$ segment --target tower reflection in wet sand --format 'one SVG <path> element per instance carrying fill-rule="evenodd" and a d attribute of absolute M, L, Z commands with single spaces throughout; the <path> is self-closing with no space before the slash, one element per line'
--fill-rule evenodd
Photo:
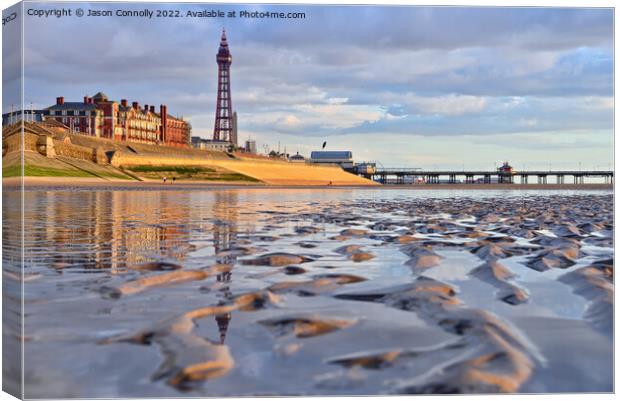
<path fill-rule="evenodd" d="M 237 226 L 237 193 L 228 191 L 220 192 L 215 193 L 215 202 L 214 213 L 215 219 L 213 227 L 213 240 L 216 257 L 216 263 L 224 265 L 228 265 L 232 268 L 237 258 L 236 254 L 231 250 L 236 246 Z M 232 277 L 232 270 L 216 275 L 217 282 L 223 285 L 219 291 L 221 292 L 223 299 L 218 302 L 218 305 L 222 305 L 233 296 L 230 288 L 230 284 Z M 228 328 L 232 317 L 232 313 L 224 313 L 215 316 L 219 332 L 220 340 L 220 344 L 224 344 Z"/>

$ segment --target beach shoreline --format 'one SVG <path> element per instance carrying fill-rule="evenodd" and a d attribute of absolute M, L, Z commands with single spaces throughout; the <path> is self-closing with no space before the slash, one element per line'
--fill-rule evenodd
<path fill-rule="evenodd" d="M 235 189 L 240 188 L 249 189 L 340 189 L 353 188 L 357 189 L 414 190 L 614 190 L 614 184 L 416 184 L 371 186 L 341 185 L 308 185 L 303 183 L 286 185 L 269 185 L 258 183 L 223 182 L 203 181 L 180 181 L 164 183 L 160 181 L 132 181 L 116 179 L 105 180 L 93 178 L 73 177 L 24 177 L 24 188 L 56 187 L 85 188 L 107 188 L 111 187 L 125 189 Z M 16 177 L 3 178 L 3 188 L 21 187 L 21 177 Z"/>

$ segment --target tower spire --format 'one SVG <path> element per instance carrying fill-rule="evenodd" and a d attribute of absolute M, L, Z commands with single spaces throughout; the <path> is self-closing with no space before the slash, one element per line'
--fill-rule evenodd
<path fill-rule="evenodd" d="M 233 133 L 233 121 L 232 104 L 230 86 L 230 66 L 232 62 L 232 57 L 228 45 L 225 28 L 222 28 L 222 32 L 220 44 L 216 59 L 218 66 L 218 80 L 217 99 L 215 121 L 213 136 L 213 140 L 218 141 L 225 141 L 229 142 L 235 146 L 237 145 L 235 136 Z"/>

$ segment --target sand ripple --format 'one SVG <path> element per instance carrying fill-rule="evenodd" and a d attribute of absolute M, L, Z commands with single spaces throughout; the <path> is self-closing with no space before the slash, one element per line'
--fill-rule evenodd
<path fill-rule="evenodd" d="M 613 335 L 613 318 L 614 296 L 613 273 L 613 260 L 603 260 L 594 263 L 590 266 L 577 269 L 560 277 L 559 280 L 574 287 L 574 293 L 581 295 L 589 301 L 588 305 L 584 314 L 584 318 L 589 321 L 596 327 L 610 336 Z"/>
<path fill-rule="evenodd" d="M 128 342 L 146 345 L 157 344 L 164 358 L 163 362 L 152 376 L 152 380 L 156 381 L 165 379 L 168 384 L 181 390 L 190 389 L 197 382 L 201 382 L 224 375 L 234 367 L 234 361 L 227 346 L 202 337 L 194 333 L 196 320 L 209 316 L 224 315 L 236 310 L 250 311 L 277 305 L 280 301 L 278 297 L 268 292 L 262 291 L 240 295 L 226 304 L 195 309 L 159 322 L 153 326 L 137 332 L 103 339 L 99 343 L 103 345 L 118 342 Z"/>
<path fill-rule="evenodd" d="M 492 260 L 474 269 L 470 274 L 480 279 L 493 285 L 498 288 L 497 297 L 504 302 L 512 305 L 516 305 L 527 301 L 529 297 L 528 291 L 508 281 L 515 276 L 513 272 L 497 260 Z"/>
<path fill-rule="evenodd" d="M 312 337 L 322 335 L 351 326 L 355 323 L 355 320 L 349 319 L 336 319 L 322 318 L 318 316 L 287 316 L 277 318 L 259 321 L 260 324 L 271 327 L 278 336 L 283 336 L 291 333 L 298 338 Z"/>
<path fill-rule="evenodd" d="M 131 212 L 130 230 L 118 230 L 117 216 L 93 230 L 91 216 L 73 215 L 61 224 L 41 230 L 41 217 L 25 238 L 32 250 L 24 285 L 27 289 L 29 364 L 36 378 L 50 371 L 83 380 L 83 398 L 114 397 L 129 385 L 162 396 L 341 395 L 384 394 L 611 391 L 614 283 L 613 196 L 596 194 L 468 196 L 372 192 L 349 190 L 318 197 L 302 191 L 283 200 L 285 193 L 243 193 L 221 191 L 193 197 L 182 191 L 142 196 L 163 210 L 157 222 L 144 217 L 142 203 Z M 82 372 L 81 357 L 100 356 L 93 372 Z M 81 209 L 69 206 L 92 199 L 73 193 L 65 199 L 69 212 Z M 23 279 L 18 270 L 6 270 L 4 276 L 13 287 Z M 93 232 L 121 235 L 113 241 L 99 241 Z M 19 299 L 9 286 L 7 299 Z M 67 381 L 63 388 L 81 388 Z M 85 234 L 77 239 L 72 230 Z"/>
<path fill-rule="evenodd" d="M 468 308 L 456 297 L 456 291 L 450 285 L 421 276 L 412 285 L 401 288 L 390 288 L 374 294 L 341 294 L 337 296 L 344 299 L 373 300 L 401 309 L 413 311 L 447 331 L 462 337 L 455 348 L 459 348 L 466 344 L 467 351 L 418 377 L 396 381 L 398 393 L 428 393 L 447 392 L 451 393 L 514 392 L 530 377 L 537 359 L 535 350 L 521 335 L 515 328 L 488 311 Z M 403 354 L 386 353 L 377 359 L 376 355 L 362 363 L 372 367 L 397 358 Z M 405 354 L 411 357 L 411 353 Z"/>
<path fill-rule="evenodd" d="M 308 262 L 312 260 L 311 258 L 300 255 L 291 254 L 289 253 L 269 253 L 271 254 L 266 254 L 253 259 L 244 260 L 240 263 L 247 265 L 279 266 L 283 266 L 291 264 L 298 264 Z"/>

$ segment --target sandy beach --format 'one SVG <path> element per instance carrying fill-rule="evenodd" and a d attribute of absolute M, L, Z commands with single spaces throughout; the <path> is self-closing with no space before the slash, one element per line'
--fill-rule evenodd
<path fill-rule="evenodd" d="M 62 192 L 44 188 L 25 192 L 25 241 L 27 258 L 25 277 L 27 397 L 51 397 L 316 395 L 612 391 L 613 265 L 613 197 L 611 191 L 388 191 L 351 188 L 331 191 L 256 188 L 201 191 L 190 190 L 134 192 L 78 189 Z M 5 282 L 18 283 L 19 271 L 11 258 L 11 243 L 21 239 L 5 236 Z M 21 194 L 9 190 L 4 197 L 6 225 L 21 217 L 10 198 Z M 84 355 L 98 362 L 83 370 Z"/>
<path fill-rule="evenodd" d="M 351 185 L 306 185 L 301 181 L 286 185 L 269 185 L 261 183 L 247 183 L 216 181 L 185 181 L 165 182 L 152 180 L 138 181 L 131 181 L 119 179 L 112 179 L 104 180 L 95 178 L 75 177 L 24 177 L 24 186 L 28 188 L 53 187 L 89 188 L 158 189 L 185 189 L 234 188 L 320 188 L 324 189 L 357 188 L 404 190 L 498 190 L 506 189 L 513 190 L 612 190 L 614 184 L 427 184 L 405 185 L 384 185 L 371 187 Z M 21 186 L 21 181 L 19 177 L 3 178 L 3 186 L 8 188 Z"/>

